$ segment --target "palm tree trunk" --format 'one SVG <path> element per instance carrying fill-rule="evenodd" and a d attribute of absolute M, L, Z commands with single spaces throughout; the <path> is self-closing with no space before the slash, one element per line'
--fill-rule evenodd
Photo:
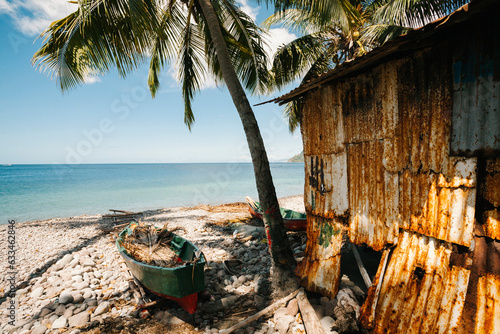
<path fill-rule="evenodd" d="M 281 216 L 267 156 L 264 145 L 256 119 L 245 92 L 237 76 L 231 61 L 219 24 L 217 17 L 210 0 L 198 0 L 205 17 L 214 45 L 224 79 L 240 117 L 244 128 L 252 159 L 259 198 L 264 213 L 264 222 L 267 231 L 272 261 L 272 281 L 275 294 L 279 297 L 297 288 L 298 284 L 295 278 L 294 272 L 296 264 Z"/>

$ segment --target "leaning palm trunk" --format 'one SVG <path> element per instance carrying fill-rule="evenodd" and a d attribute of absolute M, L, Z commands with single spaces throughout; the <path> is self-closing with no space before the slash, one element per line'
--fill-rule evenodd
<path fill-rule="evenodd" d="M 214 10 L 209 0 L 198 0 L 203 12 L 210 32 L 224 79 L 240 117 L 243 125 L 252 158 L 258 193 L 264 214 L 264 223 L 268 231 L 268 235 L 273 267 L 272 281 L 275 294 L 281 296 L 297 288 L 298 284 L 294 277 L 294 270 L 296 265 L 279 209 L 279 206 L 262 137 L 255 116 L 241 84 L 234 69 Z"/>

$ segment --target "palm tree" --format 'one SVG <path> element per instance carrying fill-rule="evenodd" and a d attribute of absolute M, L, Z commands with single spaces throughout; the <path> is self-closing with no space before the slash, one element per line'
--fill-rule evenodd
<path fill-rule="evenodd" d="M 191 103 L 195 92 L 199 90 L 206 73 L 205 64 L 219 82 L 225 81 L 242 122 L 251 154 L 259 198 L 265 213 L 264 222 L 268 231 L 270 250 L 272 257 L 272 279 L 275 293 L 279 296 L 296 287 L 297 283 L 294 278 L 295 261 L 282 220 L 264 145 L 256 119 L 240 81 L 251 91 L 264 91 L 268 83 L 265 55 L 260 37 L 260 31 L 248 17 L 235 6 L 233 0 L 169 0 L 165 1 L 145 0 L 80 0 L 78 10 L 53 24 L 41 36 L 45 38 L 44 43 L 33 57 L 33 64 L 46 70 L 57 79 L 61 89 L 66 90 L 84 82 L 89 75 L 102 75 L 115 66 L 122 78 L 148 59 L 150 66 L 148 84 L 153 98 L 159 87 L 159 74 L 163 66 L 173 59 L 178 59 L 178 67 L 185 107 L 185 122 L 190 128 L 194 121 Z"/>
<path fill-rule="evenodd" d="M 264 27 L 269 27 L 274 24 L 283 24 L 288 27 L 299 31 L 302 36 L 278 49 L 273 60 L 271 89 L 279 89 L 299 79 L 304 83 L 334 68 L 340 64 L 360 56 L 391 39 L 451 12 L 469 1 L 463 0 L 313 0 L 277 0 L 273 1 L 265 0 L 259 1 L 275 5 L 275 13 L 264 22 Z M 290 130 L 293 132 L 299 124 L 301 116 L 301 103 L 300 98 L 285 105 L 284 113 L 288 117 Z"/>

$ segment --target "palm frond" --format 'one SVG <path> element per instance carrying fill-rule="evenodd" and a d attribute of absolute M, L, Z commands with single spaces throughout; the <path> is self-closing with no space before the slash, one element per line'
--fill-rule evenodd
<path fill-rule="evenodd" d="M 144 22 L 148 21 L 147 29 L 141 22 L 132 22 L 129 4 L 143 0 L 133 0 L 129 1 L 121 0 L 96 0 L 81 2 L 78 10 L 64 18 L 51 24 L 41 35 L 44 39 L 44 44 L 35 54 L 32 59 L 32 63 L 38 68 L 48 71 L 51 77 L 55 77 L 63 91 L 83 83 L 89 75 L 101 75 L 109 71 L 111 67 L 116 67 L 123 78 L 145 60 L 145 55 L 150 47 L 149 36 L 152 26 L 156 23 L 154 8 L 147 12 L 148 17 L 139 19 Z M 143 27 L 140 32 L 134 31 L 134 25 Z M 140 17 L 140 13 L 136 13 L 134 21 Z"/>
<path fill-rule="evenodd" d="M 283 114 L 288 120 L 288 124 L 290 133 L 294 133 L 297 129 L 300 124 L 302 116 L 302 100 L 303 99 L 300 98 L 292 100 L 291 101 L 285 104 L 283 110 Z"/>
<path fill-rule="evenodd" d="M 154 43 L 151 50 L 151 56 L 149 73 L 148 78 L 148 86 L 153 98 L 155 96 L 160 86 L 159 76 L 162 69 L 169 62 L 177 57 L 179 46 L 178 36 L 181 36 L 186 20 L 183 14 L 181 6 L 171 3 L 167 8 L 162 11 L 162 15 L 160 21 L 161 23 L 158 28 L 154 39 Z"/>
<path fill-rule="evenodd" d="M 268 78 L 269 74 L 267 68 L 268 61 L 261 35 L 262 31 L 256 24 L 231 1 L 224 0 L 212 3 L 219 19 L 219 24 L 235 69 L 244 87 L 251 92 L 262 92 L 267 90 Z M 223 82 L 222 73 L 220 66 L 217 59 L 217 55 L 207 26 L 202 22 L 199 24 L 205 29 L 206 43 L 206 51 L 207 59 L 211 72 L 215 74 L 218 83 Z"/>
<path fill-rule="evenodd" d="M 273 80 L 272 88 L 275 88 L 279 89 L 292 82 L 304 75 L 325 51 L 326 36 L 322 33 L 303 36 L 279 48 L 275 54 L 272 68 Z"/>
<path fill-rule="evenodd" d="M 450 13 L 469 1 L 463 0 L 387 0 L 378 2 L 374 5 L 373 14 L 373 22 L 380 24 L 397 25 L 412 28 L 417 28 Z"/>
<path fill-rule="evenodd" d="M 387 25 L 380 24 L 376 25 L 371 25 L 367 27 L 363 30 L 363 34 L 361 38 L 362 42 L 372 48 L 378 45 L 381 45 L 390 40 L 396 37 L 406 33 L 412 29 L 397 25 Z"/>
<path fill-rule="evenodd" d="M 204 60 L 203 56 L 205 47 L 204 38 L 196 24 L 191 23 L 186 26 L 183 32 L 183 36 L 179 51 L 179 58 L 178 62 L 179 74 L 179 79 L 182 84 L 182 93 L 185 105 L 184 118 L 184 122 L 190 130 L 194 120 L 194 116 L 191 104 L 195 93 L 200 90 L 201 85 L 206 74 L 206 70 L 204 66 Z"/>
<path fill-rule="evenodd" d="M 284 15 L 289 9 L 298 9 L 303 11 L 306 15 L 308 17 L 324 28 L 328 27 L 334 23 L 344 30 L 348 30 L 353 24 L 357 24 L 360 18 L 359 13 L 354 5 L 348 0 L 276 0 L 272 1 L 268 0 L 257 0 L 257 3 L 274 4 L 274 15 L 277 17 Z"/>

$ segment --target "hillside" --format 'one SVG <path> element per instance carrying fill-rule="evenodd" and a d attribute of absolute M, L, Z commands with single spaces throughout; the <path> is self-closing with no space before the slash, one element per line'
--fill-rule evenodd
<path fill-rule="evenodd" d="M 290 163 L 299 163 L 304 162 L 304 157 L 303 152 L 302 152 L 298 154 L 293 157 L 286 162 Z"/>

